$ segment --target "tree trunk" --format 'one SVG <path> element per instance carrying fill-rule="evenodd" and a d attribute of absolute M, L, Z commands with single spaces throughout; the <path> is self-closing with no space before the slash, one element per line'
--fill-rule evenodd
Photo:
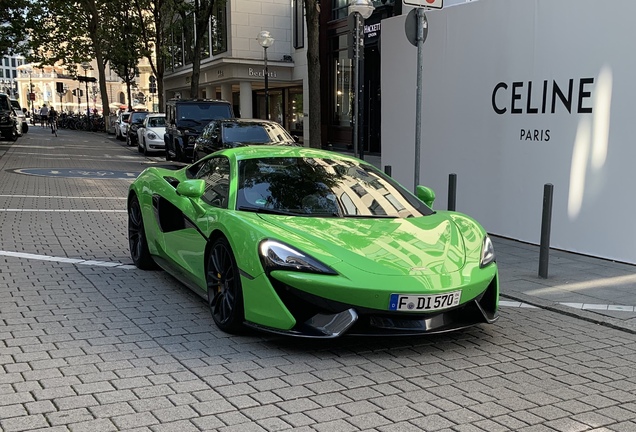
<path fill-rule="evenodd" d="M 309 136 L 309 141 L 310 147 L 317 148 L 322 147 L 321 124 L 321 89 L 320 66 L 319 43 L 319 28 L 320 6 L 317 0 L 305 0 L 305 7 L 307 26 L 307 40 L 308 44 L 307 48 L 308 76 Z"/>

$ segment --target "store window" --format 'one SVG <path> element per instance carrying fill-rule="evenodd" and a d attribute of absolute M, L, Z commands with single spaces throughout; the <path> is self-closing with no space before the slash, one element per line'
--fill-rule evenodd
<path fill-rule="evenodd" d="M 305 24 L 304 13 L 303 0 L 293 0 L 293 38 L 294 48 L 298 49 L 304 47 L 304 32 Z"/>
<path fill-rule="evenodd" d="M 227 33 L 226 2 L 215 2 L 215 10 L 211 19 L 210 25 L 212 38 L 212 54 L 216 55 L 227 51 Z"/>
<path fill-rule="evenodd" d="M 287 124 L 290 133 L 299 137 L 302 138 L 304 125 L 303 102 L 303 90 L 302 85 L 298 87 L 293 87 L 289 88 L 289 100 L 287 112 L 288 117 Z"/>
<path fill-rule="evenodd" d="M 332 107 L 331 124 L 339 126 L 351 127 L 351 121 L 353 114 L 353 108 L 352 101 L 353 97 L 352 80 L 352 61 L 348 57 L 347 34 L 333 38 L 333 54 L 331 58 L 332 63 L 331 67 L 332 97 L 333 103 Z"/>
<path fill-rule="evenodd" d="M 348 14 L 348 10 L 349 0 L 333 0 L 332 5 L 332 20 L 343 19 L 341 18 L 346 18 Z"/>

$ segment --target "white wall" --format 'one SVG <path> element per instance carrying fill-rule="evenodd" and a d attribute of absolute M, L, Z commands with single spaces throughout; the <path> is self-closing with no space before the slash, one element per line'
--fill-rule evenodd
<path fill-rule="evenodd" d="M 420 182 L 433 187 L 437 193 L 437 207 L 446 208 L 448 174 L 458 174 L 457 209 L 475 217 L 492 233 L 535 243 L 540 241 L 543 188 L 546 183 L 554 184 L 554 196 L 551 245 L 555 247 L 636 264 L 636 230 L 630 222 L 636 211 L 636 200 L 632 199 L 636 178 L 633 167 L 636 159 L 633 130 L 635 121 L 636 59 L 634 53 L 636 1 L 630 0 L 606 0 L 601 4 L 592 0 L 481 0 L 427 13 L 429 32 L 424 46 L 422 136 L 422 156 L 420 164 Z M 382 21 L 382 164 L 393 166 L 393 176 L 408 188 L 413 189 L 417 49 L 404 37 L 404 15 Z M 529 107 L 541 107 L 543 80 L 554 81 L 567 93 L 570 78 L 574 81 L 572 112 L 568 113 L 561 103 L 557 103 L 555 112 L 528 114 L 526 93 L 529 80 L 534 85 Z M 592 113 L 577 113 L 579 81 L 593 77 L 594 83 L 584 86 L 583 108 L 592 108 Z M 529 140 L 521 137 L 521 130 L 549 131 L 550 140 Z M 505 114 L 497 114 L 492 105 L 493 90 L 499 82 L 507 83 L 508 89 L 497 92 L 496 105 L 508 108 Z M 520 114 L 511 114 L 513 82 L 522 82 L 514 107 L 523 110 Z"/>

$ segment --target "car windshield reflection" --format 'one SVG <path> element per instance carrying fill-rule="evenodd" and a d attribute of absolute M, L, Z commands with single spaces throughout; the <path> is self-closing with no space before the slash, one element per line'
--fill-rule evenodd
<path fill-rule="evenodd" d="M 433 211 L 390 178 L 373 166 L 346 160 L 292 157 L 273 158 L 247 159 L 239 162 L 239 184 L 237 208 L 250 211 L 265 210 L 273 210 L 287 214 L 322 217 L 364 217 L 403 218 L 430 215 Z"/>

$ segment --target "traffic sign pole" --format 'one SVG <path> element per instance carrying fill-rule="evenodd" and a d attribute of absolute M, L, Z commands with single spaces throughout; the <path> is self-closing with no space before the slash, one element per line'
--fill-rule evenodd
<path fill-rule="evenodd" d="M 418 55 L 417 53 L 417 62 L 416 111 L 415 151 L 414 192 L 419 184 L 420 178 L 421 130 L 422 100 L 422 88 L 423 62 L 423 45 L 426 37 L 425 32 L 425 24 L 427 29 L 427 23 L 423 8 L 416 8 L 417 26 L 417 34 L 416 38 Z"/>

